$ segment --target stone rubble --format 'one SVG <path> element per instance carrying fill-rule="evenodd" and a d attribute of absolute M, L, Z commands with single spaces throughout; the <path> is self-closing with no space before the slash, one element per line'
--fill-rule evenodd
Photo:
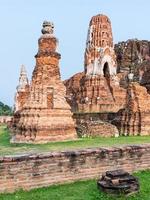
<path fill-rule="evenodd" d="M 119 195 L 121 194 L 130 195 L 138 192 L 139 190 L 139 183 L 137 178 L 131 175 L 127 172 L 123 171 L 125 170 L 119 169 L 121 170 L 107 171 L 106 172 L 106 173 L 102 175 L 102 177 L 98 180 L 97 184 L 99 189 L 100 189 L 104 192 L 111 194 Z"/>

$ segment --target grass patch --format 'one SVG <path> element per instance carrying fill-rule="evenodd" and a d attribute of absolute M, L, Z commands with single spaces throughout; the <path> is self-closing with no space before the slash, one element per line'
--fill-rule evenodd
<path fill-rule="evenodd" d="M 148 171 L 143 171 L 133 174 L 138 177 L 140 182 L 140 192 L 133 196 L 127 197 L 113 197 L 105 194 L 99 191 L 97 188 L 96 180 L 94 180 L 82 181 L 69 184 L 60 185 L 47 187 L 48 188 L 35 189 L 28 192 L 23 191 L 19 191 L 13 194 L 1 194 L 0 196 L 0 200 L 38 200 L 36 199 L 43 200 L 117 200 L 150 200 L 150 187 L 149 183 L 150 177 L 150 170 L 146 170 Z"/>
<path fill-rule="evenodd" d="M 58 142 L 43 144 L 10 144 L 10 135 L 8 129 L 4 126 L 0 126 L 0 155 L 18 154 L 27 153 L 31 153 L 51 151 L 57 151 L 70 150 L 87 148 L 98 147 L 120 146 L 128 144 L 139 144 L 150 143 L 150 136 L 123 136 L 116 138 L 104 138 L 100 137 L 94 138 L 81 138 L 75 141 Z"/>

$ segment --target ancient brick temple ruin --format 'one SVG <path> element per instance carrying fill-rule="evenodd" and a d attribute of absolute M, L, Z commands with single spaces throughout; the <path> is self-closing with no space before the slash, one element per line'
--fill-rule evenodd
<path fill-rule="evenodd" d="M 133 135 L 150 135 L 149 128 L 150 121 L 148 116 L 150 115 L 147 102 L 150 102 L 150 96 L 145 88 L 141 86 L 139 82 L 133 82 L 136 75 L 140 81 L 141 74 L 144 73 L 141 68 L 133 73 L 130 69 L 138 54 L 139 58 L 137 62 L 141 62 L 142 56 L 147 58 L 148 51 L 147 48 L 135 43 L 129 41 L 129 45 L 125 44 L 126 48 L 122 48 L 121 44 L 116 45 L 114 50 L 111 23 L 108 17 L 104 15 L 93 16 L 90 22 L 86 44 L 84 67 L 84 72 L 76 74 L 72 77 L 64 82 L 67 89 L 67 100 L 71 107 L 74 114 L 74 118 L 76 119 L 78 131 L 82 134 L 109 136 L 122 134 Z M 130 70 L 120 70 L 127 68 Z"/>
<path fill-rule="evenodd" d="M 93 17 L 90 22 L 88 32 L 84 57 L 84 71 L 76 74 L 64 82 L 65 87 L 60 79 L 59 63 L 60 55 L 57 51 L 58 42 L 53 33 L 53 24 L 48 22 L 43 23 L 42 35 L 39 40 L 39 49 L 36 57 L 36 65 L 33 72 L 31 84 L 29 84 L 25 68 L 22 67 L 16 94 L 14 120 L 12 130 L 14 134 L 12 138 L 12 142 L 30 142 L 39 143 L 51 141 L 68 140 L 76 138 L 76 129 L 79 135 L 105 136 L 104 137 L 124 135 L 150 135 L 150 111 L 149 107 L 150 101 L 150 84 L 149 80 L 150 62 L 150 42 L 146 41 L 130 40 L 113 45 L 113 37 L 110 19 L 104 15 L 100 14 Z M 72 118 L 73 114 L 74 122 Z"/>
<path fill-rule="evenodd" d="M 39 47 L 38 52 L 35 57 L 36 59 L 36 65 L 33 72 L 32 76 L 32 80 L 30 86 L 28 83 L 26 73 L 24 67 L 22 67 L 21 72 L 19 84 L 17 88 L 17 92 L 16 96 L 15 107 L 14 120 L 12 128 L 13 134 L 11 141 L 16 143 L 23 142 L 44 143 L 50 141 L 71 140 L 76 138 L 75 124 L 72 118 L 72 113 L 71 113 L 69 104 L 66 102 L 65 95 L 66 90 L 64 85 L 60 78 L 59 61 L 61 56 L 57 51 L 58 41 L 54 35 L 53 31 L 54 27 L 52 23 L 45 21 L 43 24 L 42 35 L 39 39 L 38 43 Z"/>
<path fill-rule="evenodd" d="M 76 89 L 76 82 L 72 85 L 72 80 L 76 79 L 76 75 L 69 80 L 65 82 L 67 89 L 68 102 L 71 104 L 73 112 L 116 112 L 124 106 L 124 101 L 126 93 L 124 89 L 119 86 L 119 78 L 116 73 L 117 67 L 116 57 L 115 52 L 113 46 L 113 39 L 112 34 L 111 23 L 108 17 L 104 15 L 99 15 L 92 17 L 89 26 L 88 34 L 86 44 L 85 54 L 84 69 L 84 73 L 82 73 L 82 77 L 83 78 L 79 77 L 79 86 L 77 90 L 74 91 L 74 87 Z"/>

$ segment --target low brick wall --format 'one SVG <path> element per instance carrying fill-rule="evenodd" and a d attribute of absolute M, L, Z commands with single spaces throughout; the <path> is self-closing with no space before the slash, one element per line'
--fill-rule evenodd
<path fill-rule="evenodd" d="M 12 116 L 0 116 L 0 124 L 6 124 L 11 122 L 13 118 Z"/>
<path fill-rule="evenodd" d="M 0 192 L 12 192 L 20 188 L 27 190 L 59 183 L 70 182 L 77 180 L 81 180 L 97 178 L 101 174 L 107 170 L 110 170 L 122 168 L 130 172 L 146 169 L 150 168 L 150 143 L 149 145 L 127 146 L 122 147 L 118 148 L 99 148 L 80 150 L 75 151 L 59 152 L 48 153 L 32 155 L 10 156 L 0 157 Z"/>

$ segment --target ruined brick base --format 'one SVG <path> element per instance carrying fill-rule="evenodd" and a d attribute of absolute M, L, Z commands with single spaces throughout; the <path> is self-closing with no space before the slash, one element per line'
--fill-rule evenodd
<path fill-rule="evenodd" d="M 23 111 L 20 118 L 20 112 L 18 115 L 18 123 L 17 121 L 17 117 L 15 117 L 16 122 L 14 123 L 17 127 L 13 127 L 11 131 L 13 134 L 11 141 L 11 143 L 43 143 L 59 141 L 68 140 L 73 140 L 77 138 L 76 133 L 74 123 L 72 119 L 70 110 L 59 110 L 55 109 L 51 110 L 46 110 L 48 109 L 42 110 L 36 109 L 35 111 L 33 108 L 32 112 L 30 109 L 30 114 L 29 116 L 28 111 Z"/>
<path fill-rule="evenodd" d="M 126 96 L 126 90 L 120 86 L 118 81 L 118 77 L 112 77 L 109 79 L 104 78 L 106 77 L 101 76 L 97 76 L 89 78 L 80 73 L 76 75 L 75 75 L 66 81 L 64 83 L 67 89 L 67 100 L 71 107 L 73 112 L 82 112 L 86 113 L 95 112 L 117 112 L 122 108 L 124 108 Z"/>

